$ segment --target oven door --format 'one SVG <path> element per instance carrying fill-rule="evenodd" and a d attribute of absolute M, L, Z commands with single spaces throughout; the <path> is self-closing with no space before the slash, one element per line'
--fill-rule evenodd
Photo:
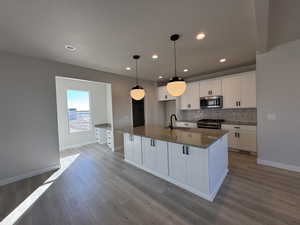
<path fill-rule="evenodd" d="M 223 97 L 221 96 L 213 96 L 209 97 L 201 97 L 200 100 L 200 106 L 202 109 L 209 108 L 222 108 L 223 106 Z"/>

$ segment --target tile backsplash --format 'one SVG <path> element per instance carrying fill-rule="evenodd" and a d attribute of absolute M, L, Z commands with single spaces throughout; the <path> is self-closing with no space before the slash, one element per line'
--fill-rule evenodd
<path fill-rule="evenodd" d="M 180 111 L 181 116 L 181 120 L 190 120 L 209 119 L 223 119 L 229 121 L 251 122 L 257 122 L 257 110 L 255 109 L 204 109 L 202 110 L 184 110 Z"/>

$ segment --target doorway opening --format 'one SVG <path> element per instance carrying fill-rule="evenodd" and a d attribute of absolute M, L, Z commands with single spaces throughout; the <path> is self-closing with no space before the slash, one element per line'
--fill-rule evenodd
<path fill-rule="evenodd" d="M 102 145 L 111 150 L 114 151 L 114 144 L 112 103 L 111 84 L 63 77 L 56 77 L 57 116 L 58 122 L 59 146 L 61 151 L 68 149 L 75 148 L 94 143 Z"/>

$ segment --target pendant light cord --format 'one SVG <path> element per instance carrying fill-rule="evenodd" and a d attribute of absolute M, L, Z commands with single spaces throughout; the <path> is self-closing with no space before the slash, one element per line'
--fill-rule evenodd
<path fill-rule="evenodd" d="M 175 72 L 174 76 L 177 76 L 177 69 L 176 60 L 177 62 L 176 55 L 176 41 L 174 41 L 174 74 Z"/>
<path fill-rule="evenodd" d="M 136 59 L 136 83 L 138 86 L 138 61 L 137 63 L 138 59 Z"/>

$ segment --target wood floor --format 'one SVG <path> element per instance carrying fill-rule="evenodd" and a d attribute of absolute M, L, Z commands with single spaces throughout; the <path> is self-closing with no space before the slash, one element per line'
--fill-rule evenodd
<path fill-rule="evenodd" d="M 230 172 L 216 197 L 215 201 L 211 203 L 145 172 L 125 163 L 121 153 L 113 153 L 99 145 L 93 144 L 64 153 L 69 155 L 80 153 L 79 157 L 65 171 L 17 223 L 21 225 L 140 225 L 186 225 L 190 224 L 207 225 L 300 225 L 300 174 L 279 169 L 256 165 L 254 156 L 237 153 L 230 153 Z M 0 188 L 0 221 L 34 190 L 46 180 L 52 173 L 35 177 L 12 184 Z"/>

